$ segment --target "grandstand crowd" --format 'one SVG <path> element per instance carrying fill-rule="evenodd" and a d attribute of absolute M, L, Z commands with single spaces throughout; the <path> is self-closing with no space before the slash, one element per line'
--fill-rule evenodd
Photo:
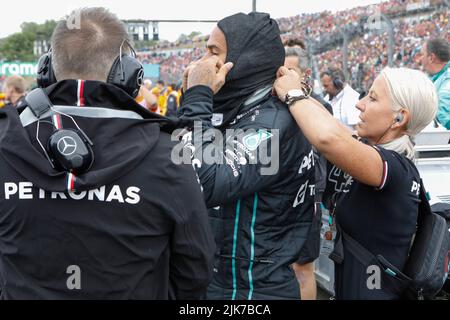
<path fill-rule="evenodd" d="M 380 14 L 386 15 L 393 21 L 395 38 L 394 59 L 394 66 L 401 66 L 415 68 L 419 68 L 416 57 L 424 38 L 437 36 L 450 39 L 449 14 L 444 0 L 419 1 L 411 0 L 405 1 L 391 0 L 373 5 L 363 6 L 333 13 L 329 11 L 310 14 L 301 14 L 276 20 L 278 21 L 284 42 L 293 39 L 304 41 L 311 48 L 314 60 L 318 66 L 316 77 L 329 67 L 343 68 L 343 46 L 342 31 L 348 32 L 351 39 L 348 44 L 348 57 L 347 70 L 348 82 L 355 88 L 362 92 L 369 88 L 375 76 L 384 67 L 388 65 L 387 50 L 388 41 L 386 28 L 381 23 L 381 28 L 377 27 L 376 22 Z M 183 71 L 191 61 L 197 60 L 203 53 L 208 35 L 183 43 L 170 43 L 158 44 L 148 52 L 140 52 L 139 56 L 142 62 L 160 64 L 160 79 L 167 83 L 179 81 Z"/>
<path fill-rule="evenodd" d="M 320 74 L 330 68 L 336 68 L 344 71 L 347 82 L 360 93 L 367 92 L 377 74 L 388 65 L 388 32 L 379 15 L 385 15 L 393 22 L 395 45 L 393 55 L 393 66 L 421 69 L 418 57 L 424 39 L 438 37 L 450 40 L 449 12 L 444 0 L 432 0 L 428 1 L 416 0 L 391 0 L 372 5 L 358 7 L 333 13 L 329 11 L 307 14 L 301 14 L 277 19 L 283 40 L 286 43 L 292 40 L 303 43 L 307 46 L 312 59 L 314 78 L 318 80 Z M 190 63 L 198 59 L 203 55 L 209 35 L 174 42 L 162 41 L 147 50 L 143 50 L 137 53 L 140 61 L 145 64 L 159 64 L 160 84 L 147 82 L 147 88 L 158 102 L 148 108 L 161 114 L 167 114 L 167 99 L 171 93 L 179 95 L 183 72 Z M 343 31 L 349 35 L 346 69 L 344 64 Z M 146 106 L 142 93 L 139 98 L 142 105 Z M 6 77 L 2 75 L 0 85 L 2 87 Z M 177 104 L 180 97 L 176 97 Z"/>

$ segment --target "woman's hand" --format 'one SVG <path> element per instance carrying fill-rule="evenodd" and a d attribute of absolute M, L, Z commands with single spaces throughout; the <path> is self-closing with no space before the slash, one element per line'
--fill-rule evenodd
<path fill-rule="evenodd" d="M 302 84 L 301 86 L 302 79 L 296 71 L 290 70 L 285 67 L 280 67 L 277 73 L 277 79 L 274 84 L 274 91 L 281 101 L 285 102 L 286 95 L 290 90 L 297 89 L 302 89 Z"/>

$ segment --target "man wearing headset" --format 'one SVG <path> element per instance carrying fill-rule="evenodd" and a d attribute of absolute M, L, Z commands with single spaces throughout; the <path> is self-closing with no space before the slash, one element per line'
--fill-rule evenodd
<path fill-rule="evenodd" d="M 360 113 L 356 107 L 356 104 L 359 100 L 359 93 L 353 89 L 350 85 L 345 82 L 345 76 L 341 69 L 337 68 L 331 68 L 323 72 L 322 72 L 320 76 L 323 88 L 326 94 L 325 100 L 330 103 L 333 109 L 333 113 L 334 117 L 341 121 L 346 127 L 353 131 L 355 129 L 355 125 L 360 121 L 359 116 Z"/>
<path fill-rule="evenodd" d="M 52 51 L 41 59 L 39 64 L 38 83 L 42 89 L 33 90 L 26 98 L 27 105 L 19 110 L 8 107 L 0 110 L 0 257 L 0 290 L 2 299 L 196 299 L 203 295 L 212 275 L 214 244 L 201 191 L 194 170 L 190 165 L 175 165 L 170 157 L 173 146 L 168 127 L 175 124 L 140 107 L 133 99 L 138 93 L 142 77 L 142 66 L 130 53 L 126 29 L 117 17 L 101 7 L 77 10 L 81 28 L 74 28 L 66 21 L 60 21 L 53 34 Z"/>

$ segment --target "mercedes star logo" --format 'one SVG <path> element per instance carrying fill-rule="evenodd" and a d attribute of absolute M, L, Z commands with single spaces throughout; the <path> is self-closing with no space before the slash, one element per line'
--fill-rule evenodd
<path fill-rule="evenodd" d="M 59 152 L 65 156 L 69 156 L 73 154 L 76 151 L 77 147 L 76 141 L 71 137 L 69 136 L 65 136 L 59 140 L 57 146 Z"/>

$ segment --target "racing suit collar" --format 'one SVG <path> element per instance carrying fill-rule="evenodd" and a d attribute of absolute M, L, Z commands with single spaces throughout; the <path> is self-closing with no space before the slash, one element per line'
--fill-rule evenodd
<path fill-rule="evenodd" d="M 267 100 L 271 97 L 272 85 L 267 85 L 255 91 L 239 108 L 239 112 L 236 116 L 230 123 L 230 126 L 234 124 L 238 121 L 252 112 L 259 108 L 262 103 Z"/>

